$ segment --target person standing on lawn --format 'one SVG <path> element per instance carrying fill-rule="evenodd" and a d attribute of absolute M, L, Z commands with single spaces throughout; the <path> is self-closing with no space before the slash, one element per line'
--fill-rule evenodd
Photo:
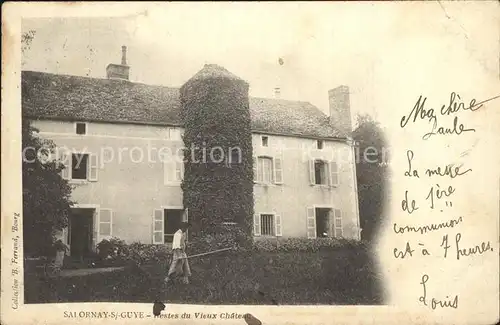
<path fill-rule="evenodd" d="M 185 254 L 186 244 L 186 233 L 190 225 L 186 222 L 182 222 L 180 229 L 174 234 L 172 245 L 172 262 L 169 269 L 167 276 L 165 279 L 165 283 L 167 283 L 174 277 L 182 277 L 183 283 L 188 284 L 191 273 L 186 253 Z"/>

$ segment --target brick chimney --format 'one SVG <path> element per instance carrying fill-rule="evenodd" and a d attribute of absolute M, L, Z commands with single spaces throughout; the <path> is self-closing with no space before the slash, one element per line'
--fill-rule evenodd
<path fill-rule="evenodd" d="M 330 118 L 330 122 L 333 126 L 345 135 L 351 136 L 352 128 L 350 105 L 349 88 L 343 85 L 336 88 L 332 89 L 328 91 L 329 100 Z"/>
<path fill-rule="evenodd" d="M 126 53 L 127 49 L 126 46 L 122 46 L 122 58 L 121 65 L 122 65 L 126 66 L 127 65 L 126 58 Z"/>
<path fill-rule="evenodd" d="M 126 46 L 122 46 L 122 53 L 121 64 L 116 64 L 110 63 L 106 68 L 107 79 L 114 79 L 129 80 L 129 72 L 130 68 L 127 64 L 127 60 L 126 55 L 127 48 Z"/>

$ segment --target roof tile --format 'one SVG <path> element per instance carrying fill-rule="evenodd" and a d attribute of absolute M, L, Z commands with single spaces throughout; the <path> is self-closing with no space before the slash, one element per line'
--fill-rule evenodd
<path fill-rule="evenodd" d="M 136 123 L 162 125 L 182 125 L 180 117 L 180 108 L 179 89 L 170 87 L 149 85 L 120 80 L 90 78 L 86 77 L 62 75 L 30 71 L 22 71 L 22 109 L 23 117 L 35 119 L 56 119 L 94 121 L 116 123 Z M 258 132 L 309 137 L 332 138 L 345 138 L 342 134 L 331 125 L 327 116 L 316 107 L 307 102 L 276 99 L 255 98 L 249 97 L 249 103 L 253 131 Z"/>

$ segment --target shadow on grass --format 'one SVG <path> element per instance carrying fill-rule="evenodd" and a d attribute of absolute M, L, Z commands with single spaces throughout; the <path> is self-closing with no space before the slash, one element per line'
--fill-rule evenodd
<path fill-rule="evenodd" d="M 152 302 L 157 300 L 169 303 L 202 304 L 253 304 L 306 305 L 310 304 L 361 305 L 377 305 L 383 303 L 380 282 L 368 253 L 362 250 L 344 250 L 309 253 L 305 252 L 225 252 L 215 256 L 190 259 L 192 274 L 190 285 L 176 284 L 165 286 L 163 282 L 168 266 L 167 262 L 154 265 L 130 266 L 121 271 L 75 277 L 45 279 L 32 275 L 25 275 L 25 303 L 64 302 Z"/>

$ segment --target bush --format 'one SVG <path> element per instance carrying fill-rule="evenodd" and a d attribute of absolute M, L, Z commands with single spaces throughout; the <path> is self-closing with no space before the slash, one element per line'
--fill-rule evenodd
<path fill-rule="evenodd" d="M 97 244 L 97 251 L 98 257 L 102 260 L 115 260 L 126 255 L 127 246 L 125 242 L 118 238 L 114 237 L 109 240 L 104 239 Z"/>
<path fill-rule="evenodd" d="M 371 253 L 368 245 L 363 243 L 359 245 L 346 245 L 338 249 L 334 252 L 322 254 L 322 264 L 324 287 L 345 296 L 348 300 L 343 302 L 346 304 L 354 303 L 359 300 L 364 299 L 363 292 L 357 290 L 357 288 L 363 288 L 374 295 L 370 299 L 375 301 L 379 301 L 383 299 L 381 293 L 381 281 L 378 275 L 377 264 L 373 252 Z"/>
<path fill-rule="evenodd" d="M 195 238 L 195 241 L 189 242 L 187 247 L 190 254 L 196 254 L 220 249 L 229 248 L 236 250 L 244 247 L 247 239 L 248 238 L 245 231 L 238 225 L 227 224 L 215 225 L 213 231 L 202 237 Z"/>
<path fill-rule="evenodd" d="M 366 304 L 371 305 L 383 303 L 382 292 L 372 257 L 364 243 L 349 241 L 321 239 L 316 240 L 296 239 L 280 239 L 278 243 L 290 251 L 263 251 L 256 248 L 224 252 L 192 259 L 190 262 L 193 274 L 192 285 L 180 287 L 165 293 L 162 286 L 168 267 L 162 262 L 168 262 L 170 255 L 170 249 L 163 245 L 157 245 L 134 243 L 126 245 L 126 260 L 139 267 L 131 267 L 120 271 L 94 275 L 59 279 L 53 283 L 53 289 L 47 288 L 47 281 L 37 281 L 36 277 L 27 278 L 27 298 L 31 303 L 46 299 L 37 292 L 54 290 L 54 302 L 71 301 L 151 302 L 159 297 L 168 303 L 201 304 L 272 304 L 277 303 L 281 305 L 328 304 Z M 218 248 L 210 238 L 205 241 L 213 246 L 187 246 L 195 254 Z M 275 247 L 277 243 L 262 239 L 255 244 L 263 246 L 266 242 Z M 292 246 L 302 250 L 293 251 Z M 332 248 L 322 251 L 321 247 Z"/>
<path fill-rule="evenodd" d="M 140 265 L 152 263 L 165 263 L 169 258 L 171 253 L 171 249 L 165 245 L 143 244 L 136 242 L 127 246 L 126 254 L 124 258 L 128 262 L 134 265 Z"/>
<path fill-rule="evenodd" d="M 318 238 L 314 239 L 302 238 L 259 238 L 254 241 L 253 246 L 253 250 L 271 252 L 291 252 L 295 251 L 306 252 L 310 252 L 329 251 L 342 248 L 364 247 L 365 244 L 356 240 L 345 239 L 341 238 Z"/>
<path fill-rule="evenodd" d="M 153 263 L 165 263 L 171 255 L 171 249 L 164 245 L 144 244 L 136 242 L 129 244 L 118 238 L 113 238 L 109 240 L 103 240 L 97 245 L 98 251 L 98 262 L 101 267 L 115 266 L 132 265 L 138 266 Z"/>

